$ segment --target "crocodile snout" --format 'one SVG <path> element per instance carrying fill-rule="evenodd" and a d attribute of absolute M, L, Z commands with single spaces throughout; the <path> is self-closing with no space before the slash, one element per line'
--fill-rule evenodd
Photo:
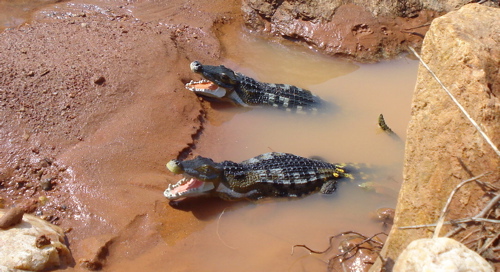
<path fill-rule="evenodd" d="M 193 61 L 190 65 L 190 69 L 194 72 L 199 73 L 201 72 L 203 68 L 201 63 L 197 61 Z"/>

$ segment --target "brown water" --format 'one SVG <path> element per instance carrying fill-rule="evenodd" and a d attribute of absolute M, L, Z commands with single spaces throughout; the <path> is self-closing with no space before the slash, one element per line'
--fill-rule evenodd
<path fill-rule="evenodd" d="M 360 162 L 386 165 L 401 162 L 403 153 L 402 146 L 380 131 L 377 124 L 379 114 L 383 113 L 389 126 L 403 138 L 409 118 L 409 106 L 414 85 L 418 62 L 404 58 L 384 63 L 361 65 L 325 57 L 312 52 L 268 42 L 240 32 L 239 42 L 235 42 L 231 34 L 224 40 L 229 57 L 222 63 L 237 71 L 265 82 L 293 84 L 310 90 L 328 102 L 331 108 L 317 115 L 296 115 L 271 109 L 253 109 L 249 111 L 231 108 L 218 108 L 219 111 L 225 111 L 228 121 L 220 125 L 222 151 L 219 155 L 221 159 L 242 160 L 265 152 L 276 151 L 294 153 L 304 156 L 319 156 L 333 162 Z"/>
<path fill-rule="evenodd" d="M 33 12 L 42 7 L 49 5 L 49 4 L 58 2 L 61 0 L 0 0 L 0 32 L 6 28 L 11 28 L 16 27 L 20 25 L 29 21 Z"/>
<path fill-rule="evenodd" d="M 375 180 L 368 180 L 376 183 L 376 191 L 368 191 L 358 187 L 359 183 L 344 182 L 340 184 L 336 193 L 326 196 L 318 194 L 295 200 L 268 200 L 263 202 L 240 205 L 226 210 L 221 217 L 212 219 L 204 230 L 193 235 L 173 246 L 183 252 L 183 264 L 189 267 L 186 271 L 195 269 L 225 271 L 307 271 L 324 270 L 328 256 L 309 255 L 303 248 L 290 255 L 293 244 L 305 244 L 315 249 L 321 250 L 327 248 L 329 236 L 350 230 L 371 235 L 383 230 L 382 224 L 371 219 L 371 214 L 379 207 L 395 207 L 397 194 L 402 178 L 403 144 L 381 132 L 377 125 L 378 115 L 383 113 L 389 126 L 403 139 L 409 118 L 410 104 L 418 63 L 405 58 L 377 64 L 360 65 L 330 58 L 297 48 L 267 42 L 239 30 L 235 36 L 229 32 L 223 40 L 228 54 L 222 64 L 262 81 L 293 84 L 310 90 L 332 104 L 334 109 L 318 115 L 296 115 L 269 109 L 243 109 L 227 108 L 214 104 L 219 115 L 223 115 L 227 121 L 220 123 L 211 122 L 209 130 L 217 134 L 216 153 L 201 147 L 195 152 L 219 160 L 241 161 L 266 152 L 275 151 L 292 153 L 306 157 L 319 156 L 330 162 L 360 162 L 373 164 L 384 169 Z"/>
<path fill-rule="evenodd" d="M 315 194 L 300 199 L 286 200 L 267 200 L 256 203 L 234 203 L 218 216 L 198 217 L 207 223 L 203 230 L 190 234 L 184 239 L 175 241 L 164 239 L 169 248 L 160 246 L 136 258 L 120 262 L 124 272 L 130 262 L 142 262 L 157 270 L 184 271 L 325 271 L 327 256 L 309 255 L 304 249 L 296 249 L 294 255 L 290 255 L 293 244 L 305 244 L 315 249 L 321 250 L 327 248 L 329 236 L 349 230 L 371 235 L 382 230 L 382 224 L 372 220 L 370 214 L 380 207 L 394 207 L 401 180 L 403 153 L 403 144 L 382 133 L 377 126 L 377 116 L 383 112 L 389 125 L 403 140 L 409 116 L 411 95 L 414 87 L 418 62 L 404 58 L 379 64 L 361 65 L 325 57 L 310 51 L 261 40 L 239 29 L 225 29 L 222 41 L 227 53 L 227 58 L 211 65 L 223 64 L 240 72 L 266 82 L 293 84 L 310 90 L 332 104 L 332 110 L 314 116 L 293 114 L 271 110 L 231 108 L 214 105 L 214 113 L 220 120 L 208 122 L 206 131 L 213 132 L 211 146 L 198 146 L 195 152 L 214 159 L 241 161 L 269 151 L 287 152 L 307 157 L 319 156 L 330 162 L 358 162 L 374 164 L 385 169 L 376 180 L 378 191 L 369 191 L 359 188 L 359 183 L 341 182 L 336 193 L 326 196 Z M 26 6 L 24 1 L 0 1 L 1 27 L 11 27 L 30 17 L 21 11 L 38 8 L 38 1 Z M 14 16 L 5 16 L 13 5 L 17 7 Z M 169 229 L 166 225 L 162 232 L 168 237 Z"/>

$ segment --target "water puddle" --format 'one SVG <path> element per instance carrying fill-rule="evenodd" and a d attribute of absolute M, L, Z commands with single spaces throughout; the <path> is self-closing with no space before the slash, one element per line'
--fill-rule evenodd
<path fill-rule="evenodd" d="M 215 65 L 223 64 L 237 71 L 265 82 L 293 84 L 310 90 L 328 102 L 332 108 L 316 115 L 297 115 L 270 109 L 255 108 L 250 110 L 213 104 L 208 115 L 204 143 L 211 146 L 198 146 L 195 152 L 218 161 L 226 160 L 241 161 L 263 153 L 274 151 L 291 153 L 305 157 L 318 156 L 332 163 L 351 162 L 369 163 L 384 169 L 375 180 L 376 190 L 361 189 L 356 182 L 341 182 L 333 195 L 314 194 L 300 199 L 272 199 L 254 203 L 246 202 L 223 204 L 227 208 L 200 219 L 208 222 L 202 231 L 189 234 L 183 239 L 175 240 L 164 238 L 168 248 L 158 252 L 153 248 L 136 259 L 123 260 L 123 264 L 130 262 L 154 263 L 155 270 L 186 271 L 325 271 L 327 257 L 310 255 L 304 249 L 297 249 L 291 255 L 292 245 L 305 244 L 314 249 L 322 250 L 328 246 L 328 237 L 344 231 L 356 231 L 369 236 L 383 230 L 382 223 L 371 220 L 371 214 L 379 207 L 395 207 L 397 194 L 402 178 L 403 144 L 381 132 L 377 125 L 378 114 L 383 113 L 389 126 L 404 140 L 407 124 L 410 118 L 410 104 L 418 67 L 418 62 L 404 58 L 377 64 L 361 65 L 325 57 L 291 45 L 287 46 L 262 40 L 239 29 L 223 29 L 222 41 L 227 53 L 226 59 L 208 64 Z M 31 1 L 10 1 L 0 0 L 0 29 L 17 25 L 28 19 L 23 11 L 25 3 L 31 3 L 29 10 L 39 7 Z M 161 231 L 166 238 L 172 226 L 164 225 Z M 210 201 L 199 201 L 199 205 L 209 205 Z M 14 16 L 8 13 L 15 6 Z M 170 207 L 165 203 L 167 217 Z M 194 212 L 192 216 L 198 218 Z"/>
<path fill-rule="evenodd" d="M 184 254 L 183 265 L 189 265 L 190 269 L 230 271 L 236 269 L 240 271 L 311 271 L 315 269 L 325 269 L 327 257 L 310 255 L 304 249 L 298 249 L 291 255 L 293 244 L 305 244 L 320 251 L 328 246 L 328 237 L 344 231 L 356 231 L 369 236 L 383 230 L 382 223 L 372 220 L 372 214 L 379 207 L 395 207 L 397 194 L 401 183 L 404 142 L 399 142 L 381 132 L 377 125 L 378 115 L 383 113 L 389 126 L 404 140 L 406 128 L 410 115 L 410 104 L 418 66 L 417 62 L 405 58 L 377 64 L 361 65 L 329 58 L 307 51 L 264 41 L 240 31 L 232 33 L 228 30 L 223 39 L 228 55 L 221 63 L 206 63 L 213 65 L 223 64 L 237 71 L 265 82 L 293 84 L 310 90 L 332 104 L 331 109 L 317 115 L 297 115 L 270 109 L 257 108 L 249 110 L 212 104 L 213 110 L 209 113 L 217 116 L 218 121 L 209 122 L 207 131 L 217 135 L 207 136 L 214 139 L 210 147 L 199 147 L 195 152 L 218 161 L 227 160 L 240 161 L 271 151 L 292 153 L 306 157 L 319 156 L 330 162 L 358 162 L 372 164 L 378 169 L 382 169 L 372 181 L 376 184 L 375 190 L 366 190 L 359 187 L 359 183 L 343 182 L 333 195 L 311 195 L 305 198 L 290 200 L 268 200 L 256 203 L 247 203 L 227 208 L 219 218 L 215 216 L 203 231 L 193 234 L 174 247 Z"/>
<path fill-rule="evenodd" d="M 55 3 L 62 1 L 60 0 L 0 0 L 0 32 L 7 28 L 11 28 L 16 27 L 20 25 L 29 21 L 34 11 L 38 9 L 49 5 Z"/>

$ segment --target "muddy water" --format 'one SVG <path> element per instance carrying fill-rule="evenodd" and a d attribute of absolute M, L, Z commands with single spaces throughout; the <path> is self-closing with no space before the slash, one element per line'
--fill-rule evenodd
<path fill-rule="evenodd" d="M 226 120 L 223 124 L 211 123 L 222 131 L 219 144 L 223 147 L 218 155 L 222 159 L 242 160 L 260 153 L 273 151 L 290 152 L 305 156 L 319 156 L 333 162 L 358 162 L 382 164 L 384 165 L 401 162 L 403 145 L 395 141 L 380 131 L 377 125 L 378 115 L 383 112 L 388 124 L 404 139 L 406 125 L 409 118 L 409 108 L 418 62 L 404 58 L 379 64 L 361 65 L 329 58 L 296 48 L 270 43 L 240 32 L 239 42 L 235 44 L 233 38 L 224 39 L 228 53 L 228 57 L 224 64 L 242 73 L 266 82 L 293 84 L 310 90 L 328 102 L 323 111 L 316 115 L 296 115 L 271 109 L 242 109 L 226 108 L 216 104 L 211 104 L 220 112 L 225 112 Z"/>
<path fill-rule="evenodd" d="M 217 122 L 209 122 L 207 129 L 215 139 L 210 148 L 200 146 L 195 153 L 219 160 L 241 161 L 269 151 L 288 152 L 307 157 L 319 156 L 330 162 L 360 162 L 372 164 L 378 169 L 377 176 L 369 181 L 376 182 L 374 190 L 365 190 L 359 187 L 360 182 L 342 182 L 335 194 L 326 196 L 316 194 L 297 200 L 268 200 L 261 203 L 247 203 L 228 208 L 220 217 L 214 217 L 205 229 L 174 245 L 186 255 L 183 260 L 193 269 L 230 271 L 236 269 L 240 271 L 306 271 L 323 270 L 328 256 L 314 256 L 299 248 L 292 256 L 291 249 L 294 244 L 305 244 L 317 250 L 326 249 L 329 235 L 351 230 L 371 235 L 383 230 L 382 224 L 371 219 L 373 211 L 381 207 L 395 207 L 397 193 L 401 180 L 404 144 L 381 132 L 377 125 L 378 114 L 383 113 L 389 126 L 404 140 L 406 126 L 409 119 L 409 107 L 417 69 L 417 62 L 404 58 L 378 64 L 360 65 L 324 57 L 309 51 L 267 42 L 240 31 L 236 33 L 226 30 L 223 42 L 228 53 L 222 64 L 262 81 L 293 84 L 310 90 L 328 102 L 331 106 L 323 112 L 314 116 L 298 115 L 267 109 L 237 109 L 211 104 L 218 118 Z"/>
<path fill-rule="evenodd" d="M 344 182 L 339 184 L 337 192 L 329 196 L 315 195 L 293 200 L 267 200 L 256 203 L 231 203 L 223 211 L 204 216 L 192 210 L 192 217 L 206 222 L 205 228 L 198 232 L 187 234 L 187 238 L 175 240 L 170 237 L 171 226 L 166 225 L 160 230 L 165 238 L 162 245 L 151 249 L 146 253 L 130 260 L 117 256 L 113 256 L 116 262 L 107 264 L 115 270 L 128 271 L 139 263 L 157 270 L 180 271 L 284 271 L 323 271 L 328 256 L 309 255 L 304 249 L 298 249 L 291 255 L 293 244 L 305 244 L 315 249 L 321 250 L 327 247 L 328 236 L 350 230 L 370 235 L 382 230 L 382 224 L 371 220 L 370 214 L 379 207 L 394 207 L 401 179 L 403 152 L 403 145 L 379 131 L 376 124 L 378 115 L 382 112 L 391 128 L 404 139 L 406 126 L 409 119 L 409 106 L 417 69 L 417 62 L 402 58 L 394 61 L 370 65 L 360 65 L 324 57 L 289 45 L 285 46 L 261 40 L 239 29 L 224 29 L 222 41 L 227 53 L 226 59 L 209 64 L 222 64 L 262 81 L 293 84 L 310 90 L 331 104 L 328 109 L 316 116 L 303 116 L 263 109 L 248 110 L 212 104 L 208 116 L 204 138 L 194 152 L 215 159 L 240 161 L 270 151 L 288 152 L 303 156 L 319 156 L 330 162 L 355 162 L 372 163 L 384 169 L 375 180 L 378 190 L 368 191 L 360 188 L 358 183 Z M 0 0 L 2 13 L 7 2 Z M 3 27 L 11 27 L 10 23 L 1 22 Z M 166 218 L 171 208 L 166 204 Z M 209 205 L 213 202 L 200 202 L 200 205 Z"/>
<path fill-rule="evenodd" d="M 16 27 L 30 20 L 32 13 L 39 8 L 46 6 L 52 3 L 61 2 L 58 0 L 14 0 L 16 1 L 8 0 L 0 0 L 0 31 L 9 28 Z"/>

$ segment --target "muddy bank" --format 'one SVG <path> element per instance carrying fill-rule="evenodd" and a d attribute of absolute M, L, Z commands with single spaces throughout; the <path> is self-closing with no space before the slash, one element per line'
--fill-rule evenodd
<path fill-rule="evenodd" d="M 221 50 L 213 28 L 230 20 L 236 6 L 211 2 L 211 10 L 202 17 L 195 14 L 205 10 L 202 3 L 191 4 L 180 1 L 169 1 L 169 9 L 161 11 L 166 20 L 140 21 L 132 13 L 148 12 L 147 4 L 68 2 L 37 12 L 34 22 L 15 29 L 9 29 L 0 34 L 0 113 L 1 117 L 0 132 L 0 198 L 2 207 L 18 206 L 66 229 L 76 267 L 99 268 L 105 263 L 104 259 L 125 255 L 132 257 L 156 245 L 158 241 L 172 242 L 202 227 L 204 223 L 185 212 L 169 208 L 162 195 L 169 175 L 164 167 L 165 162 L 189 151 L 203 127 L 201 106 L 196 95 L 184 91 L 183 82 L 190 77 L 189 62 L 195 59 L 206 61 L 220 58 Z"/>
<path fill-rule="evenodd" d="M 292 40 L 329 55 L 352 59 L 363 62 L 375 62 L 384 59 L 393 58 L 399 54 L 406 51 L 407 46 L 419 47 L 430 23 L 440 13 L 429 10 L 416 11 L 413 17 L 402 17 L 394 15 L 374 15 L 363 6 L 352 4 L 335 5 L 326 7 L 316 7 L 313 2 L 308 5 L 297 5 L 286 1 L 280 5 L 276 5 L 270 12 L 252 1 L 244 1 L 243 7 L 245 23 L 252 30 L 274 37 L 277 41 Z M 301 11 L 302 6 L 310 7 Z M 316 12 L 310 15 L 308 11 Z M 324 11 L 318 14 L 318 10 Z"/>
<path fill-rule="evenodd" d="M 441 1 L 381 1 L 352 0 L 348 1 L 327 1 L 317 0 L 295 1 L 253 0 L 243 0 L 242 8 L 245 25 L 251 30 L 268 36 L 279 42 L 291 40 L 328 55 L 337 56 L 363 62 L 373 62 L 392 58 L 404 52 L 408 52 L 408 46 L 420 48 L 424 36 L 432 20 L 445 13 L 458 8 L 470 2 L 461 0 Z M 486 2 L 487 5 L 498 7 L 498 3 Z"/>

